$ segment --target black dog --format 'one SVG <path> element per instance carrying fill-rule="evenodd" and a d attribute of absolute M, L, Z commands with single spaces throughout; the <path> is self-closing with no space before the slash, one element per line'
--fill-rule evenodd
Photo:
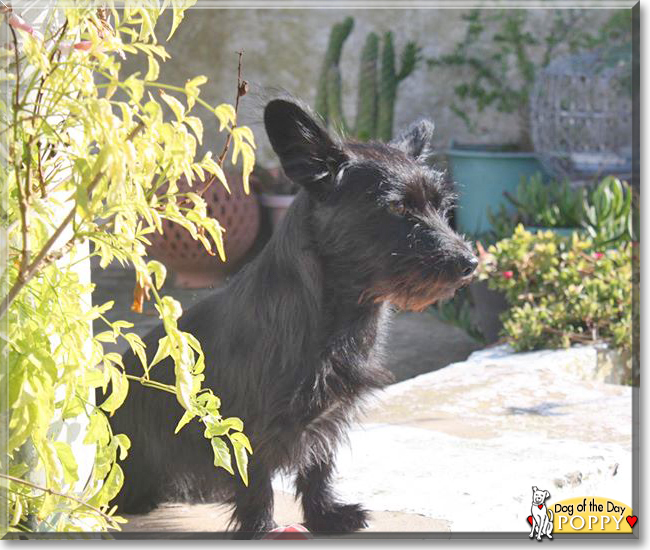
<path fill-rule="evenodd" d="M 297 473 L 296 490 L 302 501 L 306 526 L 316 532 L 351 532 L 366 526 L 367 514 L 359 505 L 339 504 L 331 487 L 335 451 L 364 395 L 390 382 L 391 376 L 379 366 L 391 305 L 418 311 L 440 299 L 447 298 L 470 279 L 478 263 L 466 242 L 449 227 L 446 217 L 453 200 L 440 175 L 424 163 L 434 125 L 423 120 L 390 144 L 340 143 L 295 103 L 274 99 L 265 108 L 265 128 L 287 176 L 303 187 L 283 222 L 263 251 L 224 288 L 186 312 L 180 320 L 180 328 L 196 335 L 206 355 L 206 383 L 222 399 L 222 414 L 241 418 L 254 448 L 249 467 L 250 487 L 213 466 L 212 452 L 198 422 L 193 422 L 175 436 L 172 429 L 182 410 L 170 396 L 133 384 L 126 403 L 111 420 L 115 432 L 129 434 L 133 444 L 124 466 L 126 483 L 119 497 L 122 512 L 144 512 L 167 500 L 203 501 L 228 498 L 234 505 L 233 517 L 242 535 L 254 535 L 274 528 L 272 477 L 278 469 Z M 173 368 L 163 362 L 151 372 L 160 381 L 173 384 Z M 161 327 L 144 339 L 152 355 L 163 332 Z M 127 370 L 137 371 L 135 357 L 125 356 Z"/>

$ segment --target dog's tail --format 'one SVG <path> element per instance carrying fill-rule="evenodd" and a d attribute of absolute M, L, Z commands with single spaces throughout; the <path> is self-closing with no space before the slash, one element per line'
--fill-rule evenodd
<path fill-rule="evenodd" d="M 549 508 L 547 508 L 547 510 L 550 515 L 550 523 L 553 524 L 554 520 L 554 515 L 553 511 Z"/>

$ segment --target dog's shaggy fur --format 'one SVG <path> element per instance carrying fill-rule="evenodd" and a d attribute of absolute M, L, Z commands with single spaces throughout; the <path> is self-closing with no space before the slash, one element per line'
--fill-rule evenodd
<path fill-rule="evenodd" d="M 198 422 L 193 422 L 175 436 L 172 431 L 182 412 L 173 397 L 133 384 L 127 401 L 110 421 L 116 433 L 128 433 L 133 445 L 123 466 L 126 480 L 118 501 L 122 513 L 144 512 L 167 500 L 204 501 L 229 499 L 234 505 L 233 518 L 243 536 L 253 536 L 274 527 L 271 477 L 278 469 L 297 473 L 296 489 L 302 500 L 306 527 L 316 532 L 350 532 L 366 526 L 367 513 L 358 505 L 343 505 L 334 498 L 331 482 L 336 447 L 345 434 L 362 397 L 390 382 L 392 376 L 380 367 L 382 348 L 392 305 L 417 311 L 451 294 L 469 278 L 477 263 L 468 245 L 448 225 L 446 217 L 452 197 L 440 174 L 429 168 L 425 162 L 433 125 L 423 120 L 389 145 L 344 143 L 329 135 L 307 112 L 292 102 L 273 100 L 265 108 L 265 127 L 287 176 L 303 186 L 280 227 L 258 257 L 233 278 L 229 284 L 186 312 L 180 319 L 180 328 L 197 336 L 206 355 L 205 384 L 221 397 L 223 415 L 241 417 L 253 447 L 249 468 L 250 486 L 214 467 L 211 449 Z M 170 385 L 175 380 L 169 359 L 153 368 L 152 377 Z M 164 331 L 161 326 L 145 338 L 150 360 Z M 124 356 L 128 371 L 138 372 L 137 361 L 130 353 Z"/>

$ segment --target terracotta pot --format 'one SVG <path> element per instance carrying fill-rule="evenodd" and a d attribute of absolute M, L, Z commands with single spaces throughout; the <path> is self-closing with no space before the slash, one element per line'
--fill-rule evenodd
<path fill-rule="evenodd" d="M 285 195 L 277 194 L 261 193 L 260 196 L 260 204 L 269 210 L 272 225 L 274 230 L 279 226 L 287 211 L 295 198 L 296 195 Z"/>
<path fill-rule="evenodd" d="M 206 200 L 208 215 L 216 218 L 226 230 L 224 234 L 224 246 L 227 260 L 223 263 L 218 255 L 210 256 L 201 242 L 194 240 L 188 231 L 176 223 L 163 220 L 163 234 L 156 233 L 149 237 L 152 244 L 148 253 L 173 272 L 176 286 L 187 288 L 203 288 L 217 285 L 236 267 L 238 262 L 245 256 L 254 242 L 258 232 L 260 219 L 258 201 L 255 194 L 245 195 L 240 173 L 227 173 L 228 184 L 231 190 L 230 195 L 219 181 L 215 181 L 202 197 Z M 196 192 L 202 190 L 203 182 L 196 181 L 192 188 L 182 179 L 178 185 L 180 192 L 192 190 Z"/>

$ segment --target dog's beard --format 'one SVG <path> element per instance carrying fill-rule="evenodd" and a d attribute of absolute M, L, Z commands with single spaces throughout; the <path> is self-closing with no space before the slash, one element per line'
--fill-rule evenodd
<path fill-rule="evenodd" d="M 450 299 L 460 287 L 465 286 L 469 281 L 462 280 L 446 281 L 439 279 L 424 278 L 417 274 L 407 274 L 382 281 L 365 290 L 361 295 L 359 301 L 361 303 L 371 301 L 376 303 L 389 302 L 400 309 L 419 312 L 438 302 Z"/>

